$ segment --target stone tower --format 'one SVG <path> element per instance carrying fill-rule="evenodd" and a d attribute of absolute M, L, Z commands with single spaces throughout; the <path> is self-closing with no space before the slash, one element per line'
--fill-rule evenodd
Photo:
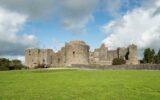
<path fill-rule="evenodd" d="M 86 42 L 80 41 L 72 41 L 68 43 L 67 42 L 65 46 L 66 54 L 66 66 L 71 66 L 73 64 L 85 64 L 85 65 L 89 64 L 89 46 L 84 43 Z"/>
<path fill-rule="evenodd" d="M 137 52 L 137 46 L 133 44 L 131 45 L 129 45 L 128 50 L 128 61 L 129 59 L 128 64 L 138 64 L 139 62 L 138 63 Z"/>
<path fill-rule="evenodd" d="M 52 60 L 53 50 L 51 49 L 26 49 L 25 52 L 25 64 L 30 68 L 34 68 L 38 66 L 43 65 L 48 66 L 52 64 Z"/>
<path fill-rule="evenodd" d="M 108 54 L 107 56 L 108 50 L 108 48 L 104 45 L 106 44 L 102 44 L 99 50 L 99 57 L 100 61 L 107 61 L 107 58 Z"/>

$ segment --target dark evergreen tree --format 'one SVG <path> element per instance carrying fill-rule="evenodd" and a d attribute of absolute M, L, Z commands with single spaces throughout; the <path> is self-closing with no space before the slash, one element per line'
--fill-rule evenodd
<path fill-rule="evenodd" d="M 144 57 L 142 61 L 140 62 L 146 63 L 159 64 L 160 64 L 160 49 L 157 54 L 155 54 L 155 50 L 154 49 L 146 48 L 144 51 Z"/>
<path fill-rule="evenodd" d="M 144 51 L 144 59 L 143 57 L 144 63 L 151 63 L 152 61 L 152 52 L 150 48 L 146 48 Z"/>
<path fill-rule="evenodd" d="M 156 56 L 155 54 L 155 62 L 156 64 L 160 64 L 160 49 L 157 54 Z"/>
<path fill-rule="evenodd" d="M 156 54 L 154 58 L 155 64 L 158 64 L 158 56 Z"/>
<path fill-rule="evenodd" d="M 155 51 L 156 50 L 152 49 L 151 54 L 151 63 L 155 63 L 155 57 L 154 59 L 155 55 Z"/>

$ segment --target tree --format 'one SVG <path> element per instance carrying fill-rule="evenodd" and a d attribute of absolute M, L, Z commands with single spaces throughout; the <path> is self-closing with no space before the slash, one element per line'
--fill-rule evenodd
<path fill-rule="evenodd" d="M 158 62 L 158 56 L 156 54 L 154 57 L 155 64 L 159 63 Z"/>
<path fill-rule="evenodd" d="M 20 60 L 15 59 L 10 61 L 9 59 L 4 58 L 0 58 L 0 70 L 8 70 L 21 69 L 26 67 L 22 64 Z"/>
<path fill-rule="evenodd" d="M 159 50 L 157 55 L 158 57 L 158 62 L 160 65 L 160 50 Z"/>
<path fill-rule="evenodd" d="M 157 54 L 156 56 L 155 54 L 155 62 L 156 64 L 160 64 L 160 49 Z"/>
<path fill-rule="evenodd" d="M 23 66 L 20 60 L 16 59 L 13 59 L 10 64 L 9 70 L 10 68 L 10 70 L 19 69 L 23 68 Z"/>
<path fill-rule="evenodd" d="M 126 61 L 124 59 L 120 58 L 117 58 L 113 59 L 112 65 L 121 65 L 126 63 Z"/>
<path fill-rule="evenodd" d="M 155 54 L 155 50 L 154 49 L 146 48 L 144 51 L 144 55 L 143 62 L 146 63 L 159 64 L 160 64 L 160 49 L 157 54 Z"/>
<path fill-rule="evenodd" d="M 151 63 L 155 63 L 155 53 L 154 49 L 152 49 L 151 54 Z"/>
<path fill-rule="evenodd" d="M 4 58 L 0 58 L 0 70 L 9 70 L 10 62 L 8 59 Z"/>
<path fill-rule="evenodd" d="M 144 63 L 151 63 L 153 59 L 152 54 L 153 56 L 153 50 L 152 52 L 150 48 L 146 48 L 144 51 L 144 59 L 143 57 Z"/>

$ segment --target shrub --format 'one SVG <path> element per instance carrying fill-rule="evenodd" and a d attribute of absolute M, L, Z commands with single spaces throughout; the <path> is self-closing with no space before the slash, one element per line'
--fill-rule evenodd
<path fill-rule="evenodd" d="M 9 69 L 9 68 L 5 66 L 1 66 L 0 64 L 0 71 L 10 70 Z"/>
<path fill-rule="evenodd" d="M 0 70 L 9 70 L 10 62 L 8 59 L 4 58 L 0 58 Z"/>
<path fill-rule="evenodd" d="M 124 59 L 120 58 L 117 58 L 113 59 L 112 65 L 121 65 L 126 63 L 126 61 Z"/>
<path fill-rule="evenodd" d="M 37 64 L 39 65 L 35 66 L 36 70 L 38 68 L 46 68 L 46 64 Z"/>
<path fill-rule="evenodd" d="M 16 70 L 21 69 L 25 67 L 21 62 L 21 61 L 16 59 L 12 60 L 11 60 L 4 58 L 0 58 L 0 70 Z"/>

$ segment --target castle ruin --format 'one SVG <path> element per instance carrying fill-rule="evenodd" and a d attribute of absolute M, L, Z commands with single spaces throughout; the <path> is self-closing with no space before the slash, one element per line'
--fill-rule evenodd
<path fill-rule="evenodd" d="M 91 64 L 106 65 L 111 65 L 114 58 L 123 58 L 125 61 L 126 59 L 126 64 L 138 64 L 137 51 L 137 46 L 132 44 L 133 45 L 130 45 L 126 48 L 117 48 L 117 50 L 108 50 L 108 49 L 103 43 L 100 48 L 94 50 L 93 52 L 89 51 L 90 48 L 85 42 L 81 41 L 72 41 L 70 42 L 65 44 L 65 46 L 61 48 L 62 49 L 57 52 L 55 52 L 51 49 L 26 49 L 25 52 L 25 64 L 30 68 L 34 68 L 42 65 L 46 67 L 63 66 L 71 66 L 74 64 L 82 64 L 87 65 Z"/>

